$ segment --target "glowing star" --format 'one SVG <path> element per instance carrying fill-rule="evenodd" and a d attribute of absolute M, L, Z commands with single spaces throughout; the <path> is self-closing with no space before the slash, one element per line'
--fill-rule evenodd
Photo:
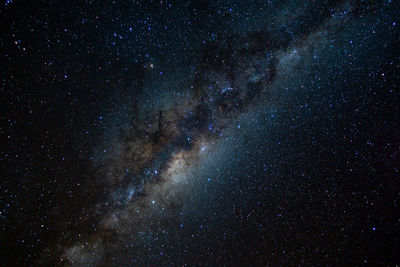
<path fill-rule="evenodd" d="M 221 90 L 221 94 L 223 94 L 228 91 L 232 91 L 234 89 L 230 87 L 226 87 Z"/>

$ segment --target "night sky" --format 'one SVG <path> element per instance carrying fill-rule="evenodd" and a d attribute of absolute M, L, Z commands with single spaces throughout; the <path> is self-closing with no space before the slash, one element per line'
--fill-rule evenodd
<path fill-rule="evenodd" d="M 205 266 L 380 265 L 390 266 L 400 263 L 400 5 L 396 0 L 372 1 L 270 1 L 196 0 L 52 1 L 2 0 L 0 10 L 0 266 Z"/>

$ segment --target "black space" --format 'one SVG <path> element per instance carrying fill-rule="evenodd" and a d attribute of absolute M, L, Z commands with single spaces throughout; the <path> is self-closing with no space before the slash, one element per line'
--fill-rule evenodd
<path fill-rule="evenodd" d="M 204 266 L 379 265 L 390 266 L 399 264 L 400 234 L 400 22 L 398 1 L 235 1 L 231 0 L 143 1 L 35 1 L 3 0 L 0 4 L 0 214 L 0 266 Z"/>

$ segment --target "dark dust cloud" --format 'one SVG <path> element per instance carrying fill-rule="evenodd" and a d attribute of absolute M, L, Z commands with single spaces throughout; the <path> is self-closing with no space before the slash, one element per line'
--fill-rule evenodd
<path fill-rule="evenodd" d="M 167 1 L 28 1 L 6 0 L 1 3 L 1 72 L 0 179 L 1 265 L 100 266 L 163 266 L 370 265 L 393 265 L 399 263 L 400 191 L 400 54 L 399 5 L 397 1 Z"/>

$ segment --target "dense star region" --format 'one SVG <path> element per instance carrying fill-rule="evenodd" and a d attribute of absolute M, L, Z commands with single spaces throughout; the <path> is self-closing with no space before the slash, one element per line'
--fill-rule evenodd
<path fill-rule="evenodd" d="M 1 265 L 112 266 L 183 266 L 350 265 L 392 265 L 399 264 L 400 228 L 400 95 L 399 4 L 395 1 L 114 1 L 85 1 L 75 4 L 68 1 L 8 1 L 1 5 L 1 71 L 0 180 Z"/>

